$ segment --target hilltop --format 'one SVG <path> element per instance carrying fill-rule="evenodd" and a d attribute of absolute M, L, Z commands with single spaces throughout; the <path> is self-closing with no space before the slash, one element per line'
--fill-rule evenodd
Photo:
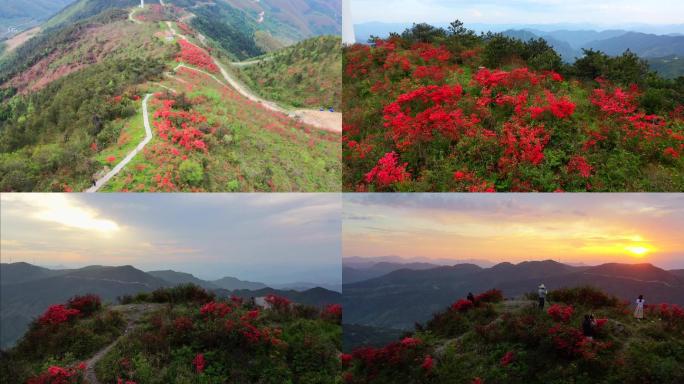
<path fill-rule="evenodd" d="M 517 263 L 501 263 L 488 268 L 482 268 L 473 264 L 461 264 L 421 269 L 400 268 L 379 276 L 360 281 L 346 280 L 349 276 L 345 276 L 343 285 L 345 312 L 345 323 L 368 326 L 404 330 L 412 328 L 414 323 L 427 321 L 435 313 L 453 301 L 454 297 L 465 297 L 469 292 L 482 291 L 492 288 L 500 289 L 510 298 L 519 297 L 533 290 L 542 282 L 550 289 L 570 288 L 589 284 L 629 302 L 642 293 L 651 302 L 665 302 L 684 305 L 684 278 L 676 271 L 668 271 L 649 264 L 605 264 L 594 266 L 573 266 L 548 260 Z"/>
<path fill-rule="evenodd" d="M 318 110 L 298 109 L 258 96 L 259 89 L 249 89 L 238 80 L 231 63 L 268 52 L 255 46 L 254 33 L 261 31 L 277 38 L 281 36 L 273 24 L 251 22 L 252 29 L 231 22 L 229 16 L 248 22 L 247 12 L 227 2 L 214 3 L 184 0 L 163 2 L 147 1 L 144 9 L 137 8 L 138 1 L 77 0 L 42 25 L 39 33 L 13 50 L 0 55 L 0 191 L 208 191 L 238 192 L 257 191 L 339 191 L 339 124 L 320 118 Z M 309 23 L 329 11 L 326 7 L 298 16 L 292 23 Z M 281 35 L 290 44 L 312 36 L 314 29 L 299 36 Z M 304 2 L 293 6 L 292 10 L 308 9 Z M 319 85 L 333 84 L 332 79 Z"/>
<path fill-rule="evenodd" d="M 97 296 L 91 295 L 74 297 L 64 304 L 54 304 L 32 323 L 29 330 L 14 348 L 4 352 L 0 361 L 1 383 L 40 383 L 49 382 L 74 383 L 123 382 L 140 384 L 177 382 L 198 383 L 216 382 L 237 383 L 289 382 L 304 383 L 335 383 L 339 372 L 340 329 L 341 307 L 331 304 L 321 309 L 293 303 L 284 297 L 270 295 L 255 301 L 238 298 L 218 299 L 212 294 L 194 285 L 184 285 L 173 288 L 165 288 L 122 298 L 120 305 L 103 305 Z"/>
<path fill-rule="evenodd" d="M 456 21 L 446 29 L 420 24 L 369 45 L 358 44 L 344 49 L 343 108 L 345 115 L 343 135 L 343 187 L 345 191 L 449 192 L 680 191 L 684 189 L 684 77 L 668 80 L 650 71 L 646 61 L 629 50 L 616 57 L 593 49 L 584 50 L 581 57 L 572 64 L 564 63 L 561 57 L 546 40 L 522 33 L 522 40 L 499 33 L 477 34 Z"/>
<path fill-rule="evenodd" d="M 643 322 L 633 319 L 632 306 L 592 287 L 551 290 L 549 297 L 551 305 L 542 310 L 538 309 L 533 297 L 515 301 L 503 300 L 502 291 L 491 290 L 476 296 L 474 302 L 463 299 L 454 300 L 453 304 L 437 313 L 425 323 L 417 325 L 415 331 L 381 348 L 361 347 L 341 357 L 345 370 L 343 377 L 347 383 L 455 383 L 480 384 L 503 383 L 679 383 L 684 379 L 684 309 L 678 305 L 658 304 L 648 306 Z M 585 314 L 594 314 L 596 321 L 594 338 L 590 339 L 583 335 L 581 325 Z"/>
<path fill-rule="evenodd" d="M 220 298 L 227 298 L 234 295 L 249 300 L 250 298 L 271 295 L 282 296 L 298 303 L 322 308 L 329 304 L 341 302 L 341 293 L 321 288 L 311 288 L 299 290 L 287 290 L 268 288 L 266 284 L 241 280 L 231 276 L 212 281 L 203 280 L 187 273 L 172 271 L 157 271 L 145 272 L 130 266 L 92 266 L 76 269 L 48 269 L 25 263 L 4 264 L 0 264 L 0 281 L 2 285 L 0 292 L 0 323 L 2 327 L 0 347 L 5 348 L 12 346 L 30 326 L 31 322 L 52 304 L 64 302 L 73 296 L 88 293 L 97 295 L 106 304 L 114 303 L 122 298 L 153 291 L 162 288 L 170 288 L 181 285 L 191 284 L 202 287 L 212 294 Z"/>

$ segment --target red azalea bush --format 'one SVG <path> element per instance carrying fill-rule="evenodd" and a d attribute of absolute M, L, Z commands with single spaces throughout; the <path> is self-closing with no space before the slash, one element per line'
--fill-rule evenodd
<path fill-rule="evenodd" d="M 86 368 L 85 363 L 81 363 L 75 366 L 71 367 L 50 366 L 47 371 L 40 375 L 39 376 L 28 379 L 27 384 L 79 384 L 83 382 L 83 375 Z"/>
<path fill-rule="evenodd" d="M 272 294 L 270 294 L 265 297 L 265 301 L 270 304 L 272 309 L 276 311 L 281 313 L 288 312 L 291 306 L 292 302 L 287 298 Z"/>
<path fill-rule="evenodd" d="M 346 383 L 368 383 L 376 380 L 383 382 L 380 378 L 399 380 L 403 382 L 416 382 L 433 370 L 435 363 L 431 355 L 424 353 L 424 343 L 420 339 L 408 337 L 381 348 L 363 347 L 352 352 L 351 357 L 343 355 L 343 361 L 348 370 L 344 375 Z"/>
<path fill-rule="evenodd" d="M 341 304 L 331 304 L 326 306 L 323 310 L 321 314 L 322 318 L 327 319 L 333 321 L 337 323 L 341 323 L 343 310 Z"/>
<path fill-rule="evenodd" d="M 565 306 L 557 304 L 553 304 L 546 312 L 552 317 L 554 321 L 567 323 L 570 319 L 575 309 L 571 306 Z"/>
<path fill-rule="evenodd" d="M 192 362 L 192 363 L 195 368 L 197 373 L 200 374 L 204 371 L 206 362 L 203 353 L 202 355 L 201 353 L 196 355 Z"/>
<path fill-rule="evenodd" d="M 684 125 L 681 118 L 683 108 L 675 109 L 670 117 L 646 113 L 639 103 L 643 93 L 636 85 L 622 87 L 599 78 L 592 85 L 565 78 L 557 72 L 546 70 L 535 71 L 518 62 L 504 68 L 494 69 L 479 67 L 482 48 L 434 43 L 415 43 L 396 36 L 385 40 L 376 40 L 375 46 L 355 45 L 344 49 L 343 108 L 346 112 L 343 132 L 344 190 L 361 191 L 542 191 L 681 190 L 684 186 L 673 176 L 684 172 Z M 657 183 L 642 176 L 655 164 L 663 168 Z"/>
<path fill-rule="evenodd" d="M 67 307 L 69 308 L 78 310 L 84 316 L 88 316 L 102 308 L 100 296 L 90 294 L 82 296 L 75 296 L 67 302 Z"/>
<path fill-rule="evenodd" d="M 177 60 L 179 62 L 183 61 L 189 64 L 208 71 L 212 73 L 218 73 L 219 70 L 211 57 L 202 49 L 184 39 L 180 39 L 179 43 L 181 50 Z"/>
<path fill-rule="evenodd" d="M 61 304 L 57 305 L 53 305 L 48 308 L 45 313 L 38 318 L 38 323 L 42 325 L 53 324 L 60 324 L 66 322 L 80 314 L 80 311 L 77 309 L 70 309 Z"/>

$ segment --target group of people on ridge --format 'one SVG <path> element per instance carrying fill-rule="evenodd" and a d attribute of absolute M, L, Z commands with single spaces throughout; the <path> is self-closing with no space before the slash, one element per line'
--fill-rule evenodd
<path fill-rule="evenodd" d="M 582 324 L 582 330 L 585 337 L 589 338 L 593 338 L 595 334 L 595 330 L 597 326 L 597 322 L 593 314 L 585 314 Z M 644 319 L 644 314 L 645 300 L 642 294 L 639 296 L 635 303 L 635 308 L 634 315 L 635 319 L 640 320 Z M 538 304 L 539 310 L 543 310 L 546 303 L 546 298 L 548 291 L 543 283 L 538 286 Z"/>

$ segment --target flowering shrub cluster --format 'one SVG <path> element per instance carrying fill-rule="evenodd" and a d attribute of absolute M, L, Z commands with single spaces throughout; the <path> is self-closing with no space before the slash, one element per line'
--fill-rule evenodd
<path fill-rule="evenodd" d="M 348 368 L 343 376 L 345 383 L 366 383 L 375 381 L 384 382 L 379 378 L 392 377 L 403 382 L 421 382 L 420 378 L 431 373 L 436 363 L 431 355 L 425 353 L 425 345 L 421 339 L 410 337 L 406 337 L 399 341 L 389 344 L 382 348 L 363 347 L 356 350 L 350 355 L 346 354 L 341 355 L 342 365 Z"/>
<path fill-rule="evenodd" d="M 342 320 L 342 316 L 343 310 L 341 304 L 330 304 L 325 307 L 321 313 L 321 317 L 339 324 Z"/>
<path fill-rule="evenodd" d="M 211 57 L 202 49 L 184 39 L 180 39 L 179 43 L 181 50 L 179 55 L 176 59 L 177 62 L 184 62 L 212 73 L 218 73 L 219 70 Z"/>
<path fill-rule="evenodd" d="M 60 324 L 66 322 L 80 314 L 80 311 L 77 309 L 72 309 L 68 308 L 61 304 L 53 305 L 48 308 L 45 313 L 38 318 L 38 323 L 42 325 L 53 324 Z"/>
<path fill-rule="evenodd" d="M 83 382 L 83 374 L 86 368 L 85 363 L 81 363 L 75 366 L 71 367 L 50 366 L 47 371 L 36 377 L 28 379 L 27 384 L 79 384 Z"/>
<path fill-rule="evenodd" d="M 636 85 L 624 89 L 598 78 L 595 88 L 564 77 L 555 71 L 535 71 L 519 64 L 509 69 L 478 68 L 480 49 L 459 50 L 437 44 L 419 43 L 412 44 L 396 36 L 386 40 L 377 40 L 374 47 L 355 45 L 345 49 L 343 108 L 346 112 L 343 133 L 345 172 L 344 189 L 363 191 L 561 191 L 659 189 L 643 177 L 643 169 L 655 163 L 674 171 L 662 176 L 672 183 L 678 182 L 672 175 L 682 172 L 682 152 L 684 148 L 684 123 L 673 110 L 672 118 L 645 113 L 638 103 L 640 92 Z M 635 171 L 625 178 L 615 148 L 634 163 L 621 165 Z"/>
<path fill-rule="evenodd" d="M 281 313 L 288 312 L 292 304 L 290 300 L 284 297 L 272 294 L 265 296 L 265 301 L 270 304 L 273 309 Z"/>
<path fill-rule="evenodd" d="M 645 309 L 645 316 L 660 319 L 663 323 L 666 330 L 677 332 L 684 333 L 684 308 L 675 304 L 662 303 L 655 305 L 647 305 Z"/>
<path fill-rule="evenodd" d="M 83 316 L 88 316 L 101 309 L 101 300 L 99 296 L 91 294 L 81 296 L 75 296 L 67 302 L 67 307 L 69 308 L 78 310 Z"/>
<path fill-rule="evenodd" d="M 553 304 L 546 312 L 552 317 L 554 321 L 567 323 L 570 319 L 575 309 L 571 306 L 565 306 L 558 304 Z"/>

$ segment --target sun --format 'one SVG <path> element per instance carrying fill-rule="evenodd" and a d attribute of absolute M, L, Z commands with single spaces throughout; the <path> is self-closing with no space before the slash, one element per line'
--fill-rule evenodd
<path fill-rule="evenodd" d="M 638 258 L 644 257 L 650 250 L 649 248 L 642 246 L 626 246 L 625 249 L 626 250 Z"/>

